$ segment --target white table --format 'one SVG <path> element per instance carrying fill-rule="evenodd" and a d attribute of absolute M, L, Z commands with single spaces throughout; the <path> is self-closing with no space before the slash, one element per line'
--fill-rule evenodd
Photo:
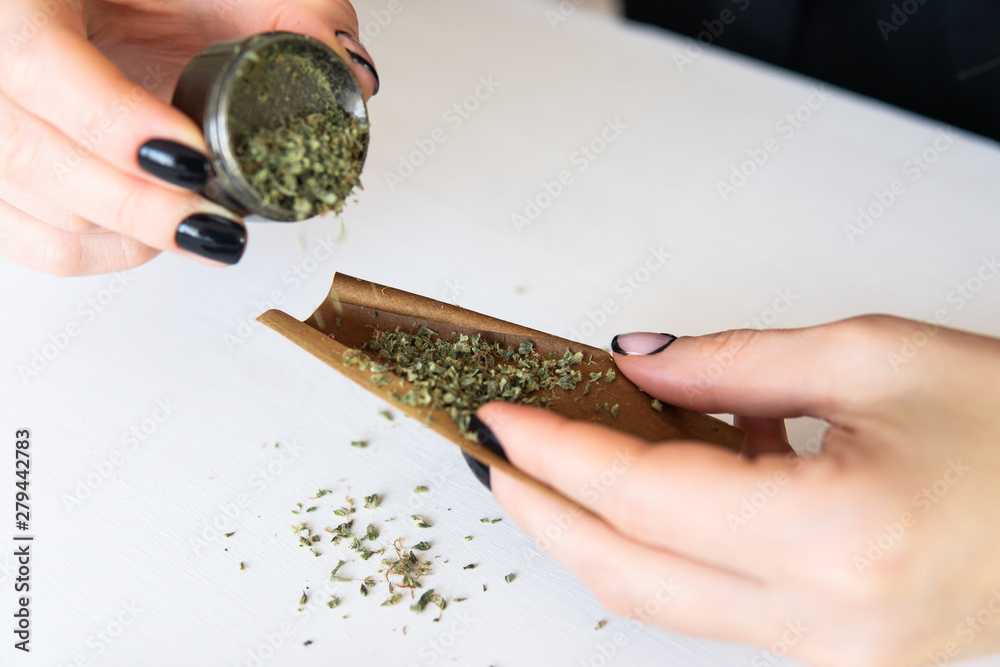
<path fill-rule="evenodd" d="M 6 308 L 0 348 L 0 434 L 5 512 L 0 553 L 0 610 L 13 610 L 12 444 L 15 427 L 32 429 L 32 654 L 14 653 L 8 630 L 0 654 L 3 665 L 257 665 L 421 665 L 597 665 L 618 636 L 615 665 L 734 666 L 761 659 L 758 651 L 627 626 L 621 619 L 593 629 L 607 615 L 583 587 L 537 549 L 510 521 L 486 525 L 478 520 L 504 514 L 466 470 L 455 448 L 418 424 L 380 419 L 381 404 L 284 339 L 248 321 L 273 304 L 302 319 L 320 302 L 337 270 L 446 300 L 553 333 L 606 345 L 615 332 L 639 329 L 695 334 L 745 325 L 795 327 L 877 310 L 925 320 L 944 310 L 951 325 L 1000 336 L 1000 280 L 979 281 L 977 271 L 1000 250 L 1000 152 L 997 145 L 832 88 L 817 96 L 813 82 L 713 49 L 678 67 L 688 41 L 580 10 L 552 28 L 544 12 L 553 5 L 527 0 L 399 0 L 399 11 L 366 37 L 382 74 L 383 91 L 370 107 L 375 131 L 362 197 L 345 212 L 346 241 L 334 219 L 291 225 L 253 224 L 247 257 L 236 268 L 218 271 L 168 256 L 119 278 L 55 279 L 0 261 L 0 300 Z M 290 510 L 320 488 L 333 489 L 337 500 L 380 492 L 383 535 L 432 540 L 439 558 L 430 584 L 450 597 L 469 596 L 434 623 L 434 613 L 380 607 L 385 584 L 364 600 L 351 584 L 337 610 L 327 609 L 323 591 L 336 550 L 316 559 L 295 545 Z M 768 160 L 724 200 L 717 187 L 752 155 Z M 894 203 L 851 237 L 844 230 L 898 181 Z M 358 2 L 359 15 L 370 27 L 384 1 Z M 49 356 L 37 376 L 20 377 L 36 351 Z M 818 426 L 807 422 L 794 429 L 798 444 L 807 447 Z M 529 198 L 543 211 L 518 230 L 511 216 L 530 216 Z M 906 163 L 923 153 L 936 160 L 925 172 Z M 296 611 L 304 587 L 314 591 L 308 612 Z M 411 513 L 426 515 L 433 529 L 415 529 Z M 349 446 L 356 439 L 371 440 L 367 450 Z M 420 497 L 410 491 L 420 483 L 432 489 Z M 418 166 L 400 177 L 401 160 Z"/>

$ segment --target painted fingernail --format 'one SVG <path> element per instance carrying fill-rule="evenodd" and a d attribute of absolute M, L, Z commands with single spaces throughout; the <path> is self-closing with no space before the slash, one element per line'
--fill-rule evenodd
<path fill-rule="evenodd" d="M 352 60 L 364 67 L 371 73 L 375 81 L 375 88 L 373 95 L 378 94 L 380 87 L 380 80 L 377 71 L 372 63 L 354 50 L 345 47 Z M 339 31 L 335 34 L 340 37 L 344 37 L 360 46 L 361 44 L 354 36 L 347 32 L 343 31 Z"/>
<path fill-rule="evenodd" d="M 179 247 L 203 257 L 229 265 L 236 264 L 242 256 L 246 246 L 246 230 L 243 225 L 232 219 L 205 213 L 199 213 L 186 218 L 179 226 L 176 233 L 176 242 Z"/>
<path fill-rule="evenodd" d="M 198 151 L 179 143 L 162 139 L 153 139 L 140 146 L 138 153 L 138 163 L 145 171 L 171 184 L 199 192 L 204 189 L 210 173 L 210 161 Z"/>
<path fill-rule="evenodd" d="M 506 455 L 501 445 L 493 433 L 474 413 L 470 418 L 469 431 L 474 434 L 477 442 L 496 454 L 506 459 Z M 490 468 L 463 451 L 463 457 L 476 478 L 487 488 L 491 490 L 490 473 Z"/>
<path fill-rule="evenodd" d="M 678 338 L 669 334 L 637 332 L 617 335 L 613 339 L 611 345 L 613 353 L 626 356 L 645 356 L 654 355 L 666 349 Z"/>

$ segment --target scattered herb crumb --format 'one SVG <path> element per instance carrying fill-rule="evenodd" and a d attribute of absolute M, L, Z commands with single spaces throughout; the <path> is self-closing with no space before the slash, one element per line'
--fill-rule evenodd
<path fill-rule="evenodd" d="M 608 621 L 604 620 L 600 620 L 596 625 L 595 630 L 600 630 L 606 626 Z"/>
<path fill-rule="evenodd" d="M 652 399 L 651 405 L 654 410 L 658 412 L 663 412 L 663 407 L 664 407 L 662 402 L 656 399 Z"/>
<path fill-rule="evenodd" d="M 228 538 L 229 537 L 233 536 L 235 534 L 235 530 L 234 532 L 225 533 L 224 536 Z"/>
<path fill-rule="evenodd" d="M 362 448 L 366 448 L 368 445 L 368 441 L 359 440 L 357 441 L 352 441 L 351 444 L 353 447 Z"/>
<path fill-rule="evenodd" d="M 472 563 L 463 567 L 463 569 L 469 570 L 474 569 L 477 567 L 478 563 Z"/>
<path fill-rule="evenodd" d="M 394 417 L 392 413 L 387 410 L 381 410 L 377 413 L 385 419 L 389 421 L 393 421 Z"/>
<path fill-rule="evenodd" d="M 327 606 L 332 609 L 333 608 L 338 607 L 341 601 L 339 597 L 332 596 L 331 600 L 327 602 Z"/>
<path fill-rule="evenodd" d="M 421 493 L 425 493 L 429 491 L 429 488 L 426 486 L 422 486 L 422 485 L 416 487 L 413 492 L 418 494 Z"/>
<path fill-rule="evenodd" d="M 374 494 L 365 497 L 365 502 L 364 507 L 367 509 L 372 509 L 378 507 L 380 502 L 380 498 L 378 494 Z"/>
<path fill-rule="evenodd" d="M 510 583 L 514 581 L 516 577 L 516 573 L 510 573 L 504 577 L 504 579 L 506 583 Z"/>
<path fill-rule="evenodd" d="M 411 515 L 412 519 L 417 522 L 417 526 L 420 528 L 429 528 L 433 525 L 426 520 L 426 519 L 419 515 Z"/>

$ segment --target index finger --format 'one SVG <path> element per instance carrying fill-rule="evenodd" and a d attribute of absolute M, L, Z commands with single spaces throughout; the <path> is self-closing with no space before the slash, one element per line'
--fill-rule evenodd
<path fill-rule="evenodd" d="M 790 488 L 799 462 L 788 457 L 764 456 L 748 461 L 727 450 L 697 443 L 680 442 L 654 445 L 603 426 L 571 421 L 545 410 L 506 404 L 491 404 L 480 409 L 479 416 L 498 439 L 513 464 L 599 516 L 629 538 L 721 568 L 754 577 L 763 577 L 776 567 L 775 551 L 781 548 L 772 536 L 785 531 L 778 528 L 796 508 Z M 774 497 L 757 511 L 750 526 L 735 526 L 731 518 L 738 517 L 742 501 L 759 492 L 762 484 L 768 482 L 788 493 L 785 497 Z"/>

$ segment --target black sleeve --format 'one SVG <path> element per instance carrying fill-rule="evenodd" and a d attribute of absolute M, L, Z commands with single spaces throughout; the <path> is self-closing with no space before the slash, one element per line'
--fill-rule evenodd
<path fill-rule="evenodd" d="M 797 71 L 992 138 L 1000 141 L 1000 0 L 687 0 L 675 3 L 658 0 L 625 0 L 627 16 Z"/>

